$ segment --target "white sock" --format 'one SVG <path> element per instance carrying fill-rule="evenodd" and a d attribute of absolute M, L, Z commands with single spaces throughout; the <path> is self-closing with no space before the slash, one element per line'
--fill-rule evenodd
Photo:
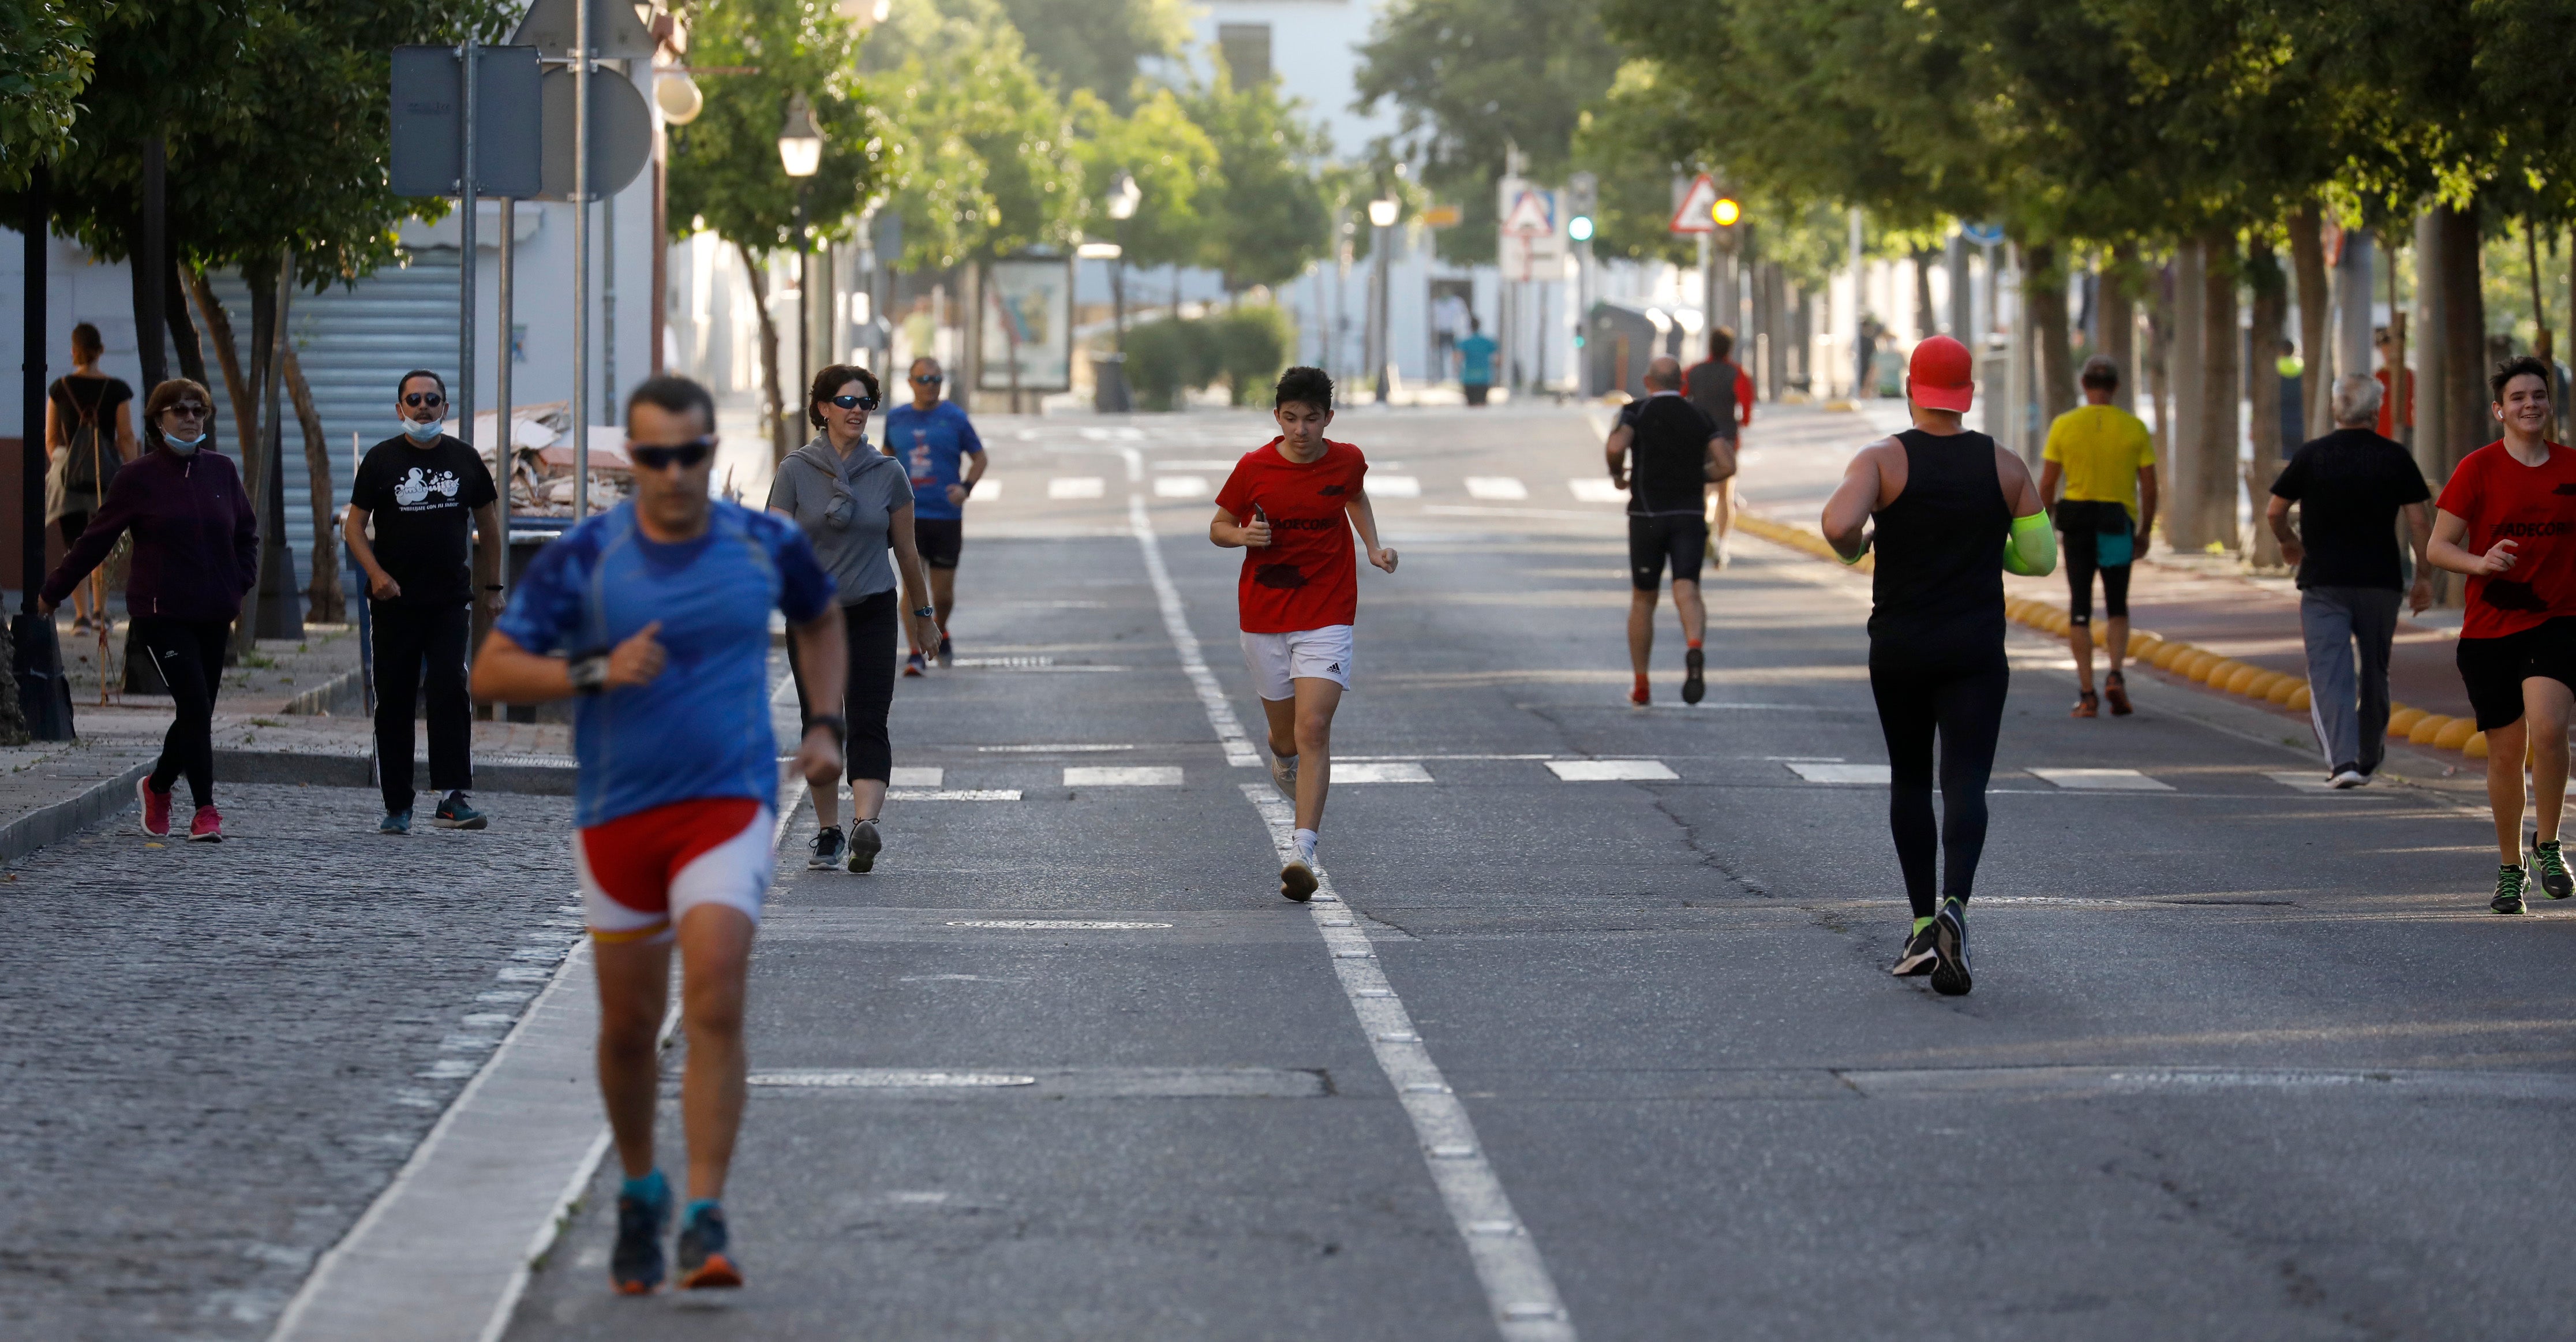
<path fill-rule="evenodd" d="M 1319 837 L 1318 831 L 1311 829 L 1299 828 L 1294 831 L 1294 841 L 1298 857 L 1302 860 L 1311 863 L 1314 857 Z"/>

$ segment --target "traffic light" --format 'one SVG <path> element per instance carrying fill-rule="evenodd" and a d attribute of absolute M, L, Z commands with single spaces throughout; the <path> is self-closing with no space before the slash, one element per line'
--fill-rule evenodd
<path fill-rule="evenodd" d="M 1596 175 L 1586 170 L 1569 174 L 1566 187 L 1567 235 L 1573 242 L 1586 243 L 1593 239 L 1596 229 L 1594 216 L 1597 210 L 1598 180 Z"/>
<path fill-rule="evenodd" d="M 1711 218 L 1716 227 L 1712 241 L 1722 250 L 1732 253 L 1740 243 L 1742 212 L 1739 202 L 1730 196 L 1721 196 L 1711 205 Z"/>
<path fill-rule="evenodd" d="M 1577 213 L 1570 218 L 1568 224 L 1568 236 L 1576 243 L 1592 241 L 1595 230 L 1594 220 L 1589 214 Z"/>

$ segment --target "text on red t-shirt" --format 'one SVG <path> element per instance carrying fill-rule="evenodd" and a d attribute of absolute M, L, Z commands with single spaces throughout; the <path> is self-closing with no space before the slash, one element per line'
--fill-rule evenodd
<path fill-rule="evenodd" d="M 2482 556 L 2500 540 L 2513 540 L 2515 564 L 2504 574 L 2467 579 L 2462 638 L 2499 637 L 2531 628 L 2554 616 L 2576 615 L 2576 449 L 2550 444 L 2548 460 L 2535 468 L 2516 460 L 2499 439 L 2462 459 L 2443 489 L 2436 506 L 2468 523 L 2460 544 L 2469 553 Z"/>
<path fill-rule="evenodd" d="M 1252 522 L 1256 510 L 1270 522 L 1271 542 L 1267 547 L 1246 549 L 1239 582 L 1240 628 L 1251 633 L 1284 633 L 1354 623 L 1356 610 L 1356 570 L 1353 534 L 1344 508 L 1361 494 L 1367 466 L 1363 454 L 1353 445 L 1328 440 L 1322 457 L 1302 464 L 1283 456 L 1277 438 L 1241 458 L 1215 500 L 1240 526 Z"/>

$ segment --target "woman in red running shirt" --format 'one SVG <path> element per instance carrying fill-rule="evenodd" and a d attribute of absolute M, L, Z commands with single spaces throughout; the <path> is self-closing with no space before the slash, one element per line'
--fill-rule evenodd
<path fill-rule="evenodd" d="M 1245 657 L 1266 714 L 1274 782 L 1296 803 L 1295 853 L 1281 870 L 1281 893 L 1302 903 L 1318 888 L 1312 865 L 1330 774 L 1330 726 L 1351 671 L 1357 588 L 1350 534 L 1355 527 L 1373 565 L 1390 574 L 1397 568 L 1396 551 L 1380 546 L 1374 515 L 1363 485 L 1367 464 L 1358 448 L 1323 437 L 1333 417 L 1331 379 L 1317 368 L 1295 366 L 1280 376 L 1273 400 L 1280 436 L 1241 458 L 1218 496 L 1209 534 L 1214 545 L 1248 549 L 1239 580 L 1240 627 Z"/>
<path fill-rule="evenodd" d="M 2501 861 L 2490 909 L 2501 914 L 2522 914 L 2527 889 L 2536 880 L 2552 900 L 2576 894 L 2557 839 L 2569 764 L 2567 726 L 2576 688 L 2576 450 L 2546 440 L 2551 421 L 2551 371 L 2538 360 L 2523 356 L 2500 365 L 2491 378 L 2495 414 L 2504 436 L 2470 454 L 2456 467 L 2441 494 L 2427 558 L 2433 565 L 2468 576 L 2456 658 L 2478 726 L 2487 738 L 2487 786 Z M 2527 865 L 2520 840 L 2526 743 L 2537 813 L 2537 845 Z"/>

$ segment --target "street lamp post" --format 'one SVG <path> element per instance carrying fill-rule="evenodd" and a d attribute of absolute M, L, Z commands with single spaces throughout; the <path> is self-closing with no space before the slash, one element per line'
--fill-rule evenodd
<path fill-rule="evenodd" d="M 799 332 L 797 350 L 797 394 L 801 397 L 811 375 L 809 343 L 812 324 L 810 262 L 807 232 L 807 204 L 810 181 L 819 168 L 824 139 L 812 120 L 810 104 L 801 92 L 792 95 L 787 117 L 777 142 L 784 172 L 797 183 L 793 221 L 798 260 L 799 304 Z M 774 424 L 771 429 L 773 440 L 777 430 Z"/>
<path fill-rule="evenodd" d="M 1400 211 L 1400 203 L 1391 196 L 1370 201 L 1366 210 L 1373 228 L 1373 300 L 1371 318 L 1373 334 L 1373 362 L 1376 398 L 1379 404 L 1387 403 L 1390 396 L 1389 355 L 1389 293 L 1390 277 L 1388 249 L 1392 228 Z"/>
<path fill-rule="evenodd" d="M 1124 308 L 1125 230 L 1141 202 L 1142 192 L 1130 173 L 1122 170 L 1105 197 L 1105 210 L 1116 225 L 1116 243 L 1109 247 L 1113 296 L 1113 352 L 1104 371 L 1108 380 L 1102 383 L 1095 400 L 1097 409 L 1122 413 L 1132 410 L 1132 390 L 1124 369 Z"/>

